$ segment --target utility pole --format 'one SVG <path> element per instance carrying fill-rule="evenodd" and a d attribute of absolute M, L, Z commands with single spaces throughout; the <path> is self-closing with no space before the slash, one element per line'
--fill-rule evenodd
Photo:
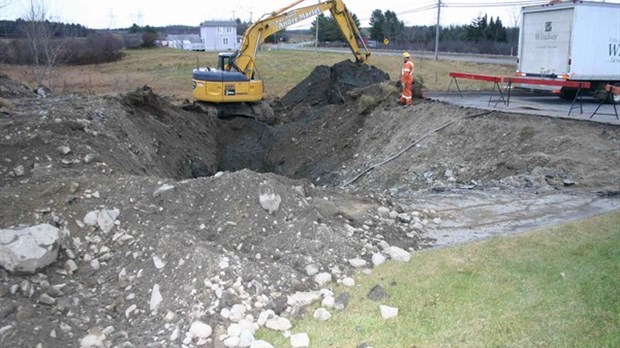
<path fill-rule="evenodd" d="M 437 14 L 436 31 L 435 50 L 435 59 L 437 62 L 438 58 L 439 38 L 440 28 L 440 18 L 441 0 L 438 0 L 437 8 L 438 8 Z"/>
<path fill-rule="evenodd" d="M 317 14 L 316 19 L 315 42 L 315 53 L 318 52 L 318 44 L 319 26 L 319 17 Z M 320 3 L 320 0 L 318 0 L 318 3 Z"/>

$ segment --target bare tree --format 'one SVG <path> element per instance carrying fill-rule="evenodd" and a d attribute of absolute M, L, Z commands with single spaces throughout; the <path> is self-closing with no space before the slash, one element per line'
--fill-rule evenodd
<path fill-rule="evenodd" d="M 54 38 L 58 30 L 58 26 L 54 26 L 47 18 L 47 13 L 44 0 L 30 0 L 29 7 L 24 17 L 26 22 L 24 30 L 30 48 L 33 65 L 33 72 L 35 80 L 38 86 L 42 86 L 45 81 L 49 81 L 53 69 L 57 62 L 58 57 L 63 45 L 63 40 Z"/>

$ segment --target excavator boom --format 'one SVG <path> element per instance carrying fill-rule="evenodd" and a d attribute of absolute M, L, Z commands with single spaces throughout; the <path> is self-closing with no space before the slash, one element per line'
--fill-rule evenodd
<path fill-rule="evenodd" d="M 293 3 L 281 9 L 264 16 L 250 26 L 246 31 L 243 37 L 241 47 L 236 57 L 235 62 L 237 69 L 249 78 L 252 78 L 255 70 L 255 58 L 260 45 L 264 42 L 266 38 L 275 33 L 283 30 L 292 25 L 308 18 L 313 17 L 329 10 L 332 16 L 336 22 L 342 34 L 355 57 L 356 62 L 365 62 L 369 59 L 370 53 L 365 45 L 360 32 L 353 18 L 348 10 L 342 0 L 331 0 L 291 10 L 291 9 L 305 0 L 298 0 Z M 362 52 L 357 40 L 362 43 L 365 51 Z"/>

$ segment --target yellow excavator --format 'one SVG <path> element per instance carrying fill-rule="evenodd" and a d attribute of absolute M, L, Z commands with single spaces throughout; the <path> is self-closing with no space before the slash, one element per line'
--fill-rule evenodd
<path fill-rule="evenodd" d="M 263 16 L 249 27 L 244 34 L 240 49 L 235 52 L 224 52 L 219 54 L 217 68 L 197 68 L 193 70 L 193 99 L 201 105 L 210 105 L 216 108 L 218 116 L 240 115 L 260 118 L 272 116 L 272 111 L 263 100 L 264 82 L 257 76 L 256 65 L 256 57 L 260 46 L 267 37 L 305 19 L 318 15 L 329 10 L 355 57 L 356 63 L 364 63 L 368 61 L 370 54 L 364 42 L 357 26 L 342 0 L 329 0 L 308 6 L 292 9 L 305 0 L 298 0 L 283 8 Z M 360 43 L 365 50 L 360 50 Z"/>

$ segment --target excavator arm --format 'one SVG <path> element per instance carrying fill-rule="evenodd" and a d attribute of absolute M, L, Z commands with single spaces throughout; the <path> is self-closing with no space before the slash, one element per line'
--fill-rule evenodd
<path fill-rule="evenodd" d="M 369 58 L 370 54 L 362 39 L 360 32 L 351 15 L 342 0 L 330 0 L 300 8 L 291 9 L 305 0 L 298 0 L 293 3 L 283 8 L 262 17 L 248 28 L 244 35 L 240 49 L 234 59 L 234 67 L 249 79 L 253 79 L 255 70 L 255 59 L 260 45 L 271 35 L 305 19 L 318 15 L 329 10 L 354 55 L 357 62 L 366 62 Z M 360 48 L 358 42 L 358 38 L 364 47 L 364 53 Z"/>

